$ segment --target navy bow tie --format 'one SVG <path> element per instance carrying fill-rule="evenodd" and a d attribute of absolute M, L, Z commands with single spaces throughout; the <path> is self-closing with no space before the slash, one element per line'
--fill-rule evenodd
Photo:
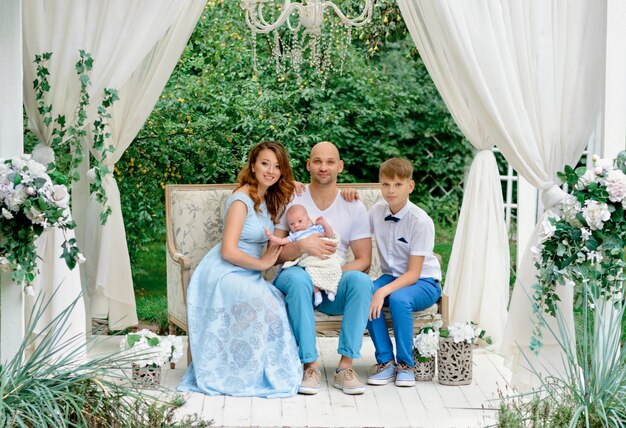
<path fill-rule="evenodd" d="M 400 221 L 400 218 L 394 216 L 390 214 L 383 219 L 386 221 L 391 221 L 396 222 Z"/>

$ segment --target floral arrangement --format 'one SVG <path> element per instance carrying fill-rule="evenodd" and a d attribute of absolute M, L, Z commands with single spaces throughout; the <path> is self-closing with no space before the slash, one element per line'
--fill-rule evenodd
<path fill-rule="evenodd" d="M 559 299 L 556 286 L 574 287 L 576 294 L 576 306 L 587 305 L 593 309 L 592 301 L 582 302 L 581 285 L 588 285 L 594 297 L 619 302 L 623 300 L 625 279 L 624 272 L 625 265 L 626 221 L 624 213 L 626 208 L 626 151 L 621 151 L 615 161 L 593 157 L 594 165 L 589 169 L 582 167 L 574 169 L 568 165 L 557 175 L 568 188 L 568 195 L 542 223 L 537 245 L 532 248 L 538 281 L 533 287 L 533 312 L 537 315 L 530 347 L 536 353 L 541 346 L 541 329 L 545 324 L 543 313 L 555 316 Z"/>
<path fill-rule="evenodd" d="M 0 159 L 0 233 L 3 238 L 0 247 L 0 269 L 11 273 L 11 279 L 16 283 L 23 286 L 26 294 L 33 295 L 34 291 L 31 285 L 37 272 L 35 239 L 48 227 L 57 227 L 64 232 L 77 226 L 71 218 L 69 207 L 70 197 L 64 176 L 57 172 L 48 173 L 45 166 L 31 159 L 30 155 L 26 154 L 8 159 Z M 78 263 L 83 262 L 84 258 L 77 247 L 75 238 L 71 238 L 62 244 L 63 251 L 62 256 L 71 270 Z"/>
<path fill-rule="evenodd" d="M 440 329 L 440 337 L 451 337 L 455 343 L 466 342 L 472 344 L 478 340 L 482 340 L 488 344 L 492 344 L 492 340 L 490 336 L 486 336 L 486 331 L 473 322 L 458 322 L 445 329 Z"/>
<path fill-rule="evenodd" d="M 427 362 L 436 356 L 439 345 L 439 331 L 442 325 L 441 321 L 430 323 L 428 323 L 421 327 L 413 341 L 416 359 L 420 362 Z"/>
<path fill-rule="evenodd" d="M 160 367 L 169 362 L 176 362 L 183 356 L 183 348 L 182 339 L 176 336 L 170 335 L 166 337 L 160 337 L 149 330 L 144 329 L 134 333 L 130 333 L 123 337 L 120 343 L 120 349 L 128 349 L 131 355 L 136 357 L 136 365 L 140 367 Z"/>

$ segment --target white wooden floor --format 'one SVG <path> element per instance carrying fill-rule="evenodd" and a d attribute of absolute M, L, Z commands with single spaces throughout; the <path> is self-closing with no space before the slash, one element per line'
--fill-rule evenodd
<path fill-rule="evenodd" d="M 188 401 L 180 410 L 181 414 L 198 414 L 207 419 L 214 419 L 215 426 L 260 427 L 362 427 L 483 427 L 496 423 L 498 390 L 505 392 L 511 373 L 505 368 L 501 357 L 488 351 L 480 349 L 474 351 L 474 363 L 473 384 L 465 386 L 445 386 L 437 383 L 436 378 L 431 382 L 418 382 L 415 387 L 398 388 L 391 384 L 383 386 L 367 386 L 365 394 L 358 396 L 349 396 L 332 387 L 332 375 L 338 361 L 336 350 L 338 339 L 334 337 L 318 337 L 319 360 L 322 372 L 322 386 L 320 392 L 313 396 L 300 395 L 286 399 L 210 397 L 195 393 L 184 394 Z M 362 352 L 363 357 L 355 362 L 354 367 L 364 383 L 370 366 L 375 362 L 373 345 L 369 337 L 365 337 Z M 162 374 L 162 384 L 174 391 L 186 368 L 183 361 L 173 370 L 165 369 Z M 119 338 L 101 337 L 97 351 L 118 350 Z"/>

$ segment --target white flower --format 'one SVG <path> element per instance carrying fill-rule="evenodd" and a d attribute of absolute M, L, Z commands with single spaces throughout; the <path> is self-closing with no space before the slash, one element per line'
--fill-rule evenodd
<path fill-rule="evenodd" d="M 604 258 L 603 257 L 600 253 L 594 251 L 590 251 L 587 255 L 587 260 L 588 260 L 593 263 L 600 264 Z"/>
<path fill-rule="evenodd" d="M 20 183 L 5 199 L 5 203 L 9 209 L 14 212 L 17 212 L 24 203 L 28 196 L 25 187 Z"/>
<path fill-rule="evenodd" d="M 95 180 L 96 175 L 95 168 L 92 168 L 87 171 L 86 176 L 87 178 L 89 183 L 93 183 Z"/>
<path fill-rule="evenodd" d="M 583 241 L 587 241 L 592 234 L 592 233 L 589 229 L 582 227 L 584 228 L 581 228 L 582 239 Z"/>
<path fill-rule="evenodd" d="M 35 294 L 35 293 L 34 289 L 32 285 L 28 285 L 24 287 L 24 294 L 28 296 L 34 296 Z"/>
<path fill-rule="evenodd" d="M 2 215 L 5 219 L 10 220 L 14 218 L 14 215 L 8 210 L 4 208 L 2 208 L 2 212 L 1 210 Z"/>
<path fill-rule="evenodd" d="M 558 216 L 553 217 L 549 217 L 545 216 L 542 221 L 540 226 L 539 233 L 538 238 L 539 236 L 539 242 L 543 243 L 544 242 L 549 239 L 553 236 L 556 230 L 556 226 L 550 220 L 550 218 L 554 218 L 556 221 L 560 220 Z"/>
<path fill-rule="evenodd" d="M 45 144 L 39 143 L 34 149 L 32 155 L 34 160 L 46 166 L 54 161 L 55 157 L 53 149 L 49 146 Z"/>
<path fill-rule="evenodd" d="M 12 270 L 10 261 L 5 257 L 4 256 L 0 256 L 0 270 L 7 273 L 10 273 L 11 271 Z"/>
<path fill-rule="evenodd" d="M 609 172 L 605 181 L 605 185 L 608 193 L 609 193 L 609 200 L 612 202 L 618 202 L 623 201 L 626 196 L 626 175 L 621 170 L 617 169 Z"/>
<path fill-rule="evenodd" d="M 577 184 L 575 185 L 576 189 L 581 190 L 585 188 L 592 182 L 595 180 L 596 176 L 591 170 L 587 170 L 584 175 L 579 178 Z"/>
<path fill-rule="evenodd" d="M 613 160 L 604 158 L 603 159 L 599 159 L 595 160 L 594 165 L 594 171 L 597 175 L 601 175 L 605 172 L 611 171 L 613 168 Z"/>
<path fill-rule="evenodd" d="M 588 225 L 591 230 L 602 230 L 604 223 L 610 219 L 610 213 L 607 204 L 598 202 L 593 200 L 589 200 L 585 202 L 585 206 L 583 209 L 583 215 Z"/>
<path fill-rule="evenodd" d="M 576 198 L 571 195 L 566 196 L 561 203 L 561 211 L 564 219 L 570 224 L 575 227 L 581 227 L 582 225 L 576 216 L 582 209 L 581 205 Z"/>
<path fill-rule="evenodd" d="M 25 213 L 27 218 L 33 223 L 36 224 L 41 224 L 46 222 L 45 213 L 40 211 L 33 206 L 32 205 L 28 212 Z"/>
<path fill-rule="evenodd" d="M 33 178 L 37 178 L 42 177 L 47 175 L 46 172 L 47 168 L 43 165 L 40 163 L 33 160 L 29 160 L 27 164 L 28 169 L 30 174 Z"/>
<path fill-rule="evenodd" d="M 54 185 L 52 193 L 52 200 L 55 205 L 61 208 L 65 208 L 69 206 L 70 195 L 65 185 Z"/>
<path fill-rule="evenodd" d="M 414 345 L 417 350 L 419 355 L 425 358 L 431 358 L 436 356 L 439 344 L 439 332 L 431 330 L 425 333 L 421 333 L 416 336 L 414 340 Z"/>
<path fill-rule="evenodd" d="M 475 339 L 474 328 L 471 323 L 456 323 L 449 328 L 450 337 L 452 337 L 455 343 L 466 341 L 470 343 Z"/>
<path fill-rule="evenodd" d="M 86 259 L 82 253 L 78 252 L 74 257 L 75 261 L 79 264 L 85 263 Z"/>

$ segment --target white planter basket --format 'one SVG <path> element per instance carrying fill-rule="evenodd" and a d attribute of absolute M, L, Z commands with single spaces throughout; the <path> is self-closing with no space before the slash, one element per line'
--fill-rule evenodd
<path fill-rule="evenodd" d="M 455 343 L 451 337 L 440 338 L 437 364 L 438 378 L 438 383 L 445 385 L 466 385 L 472 383 L 473 353 L 473 346 L 466 341 Z"/>

